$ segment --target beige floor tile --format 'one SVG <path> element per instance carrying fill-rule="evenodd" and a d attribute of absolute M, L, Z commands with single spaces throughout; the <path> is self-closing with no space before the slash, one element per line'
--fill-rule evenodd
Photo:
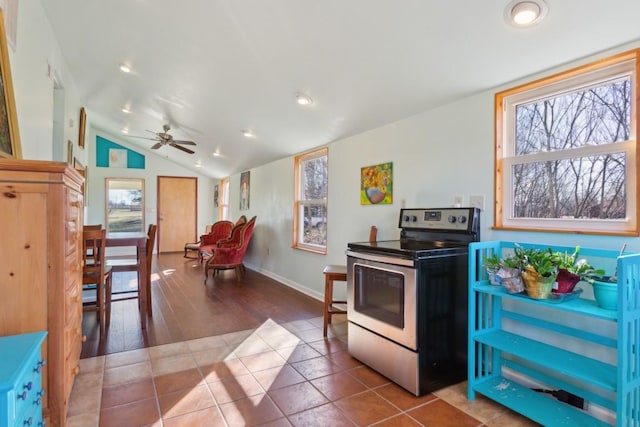
<path fill-rule="evenodd" d="M 190 353 L 185 354 L 180 354 L 164 358 L 154 359 L 151 361 L 152 371 L 154 376 L 159 376 L 172 373 L 194 369 L 197 367 L 196 363 L 193 357 Z"/>
<path fill-rule="evenodd" d="M 222 336 L 211 336 L 187 341 L 186 343 L 191 352 L 198 352 L 216 348 L 220 347 L 224 347 L 228 345 L 228 344 Z"/>
<path fill-rule="evenodd" d="M 148 349 L 149 353 L 149 357 L 152 359 L 156 359 L 185 354 L 189 353 L 189 347 L 187 342 L 177 342 L 179 343 L 174 343 L 151 347 Z"/>
<path fill-rule="evenodd" d="M 147 348 L 141 349 L 117 353 L 109 354 L 105 356 L 105 369 L 107 369 L 122 366 L 135 364 L 149 360 L 149 352 Z"/>
<path fill-rule="evenodd" d="M 110 386 L 137 381 L 143 379 L 152 377 L 151 363 L 147 361 L 145 362 L 105 369 L 104 376 L 104 385 Z"/>

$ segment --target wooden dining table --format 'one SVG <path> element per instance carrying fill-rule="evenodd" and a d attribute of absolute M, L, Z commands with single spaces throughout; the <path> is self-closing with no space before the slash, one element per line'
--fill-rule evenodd
<path fill-rule="evenodd" d="M 140 319 L 142 329 L 147 329 L 148 305 L 150 302 L 150 284 L 148 280 L 146 253 L 147 234 L 143 232 L 110 232 L 106 234 L 106 247 L 137 247 L 137 253 L 138 291 Z"/>

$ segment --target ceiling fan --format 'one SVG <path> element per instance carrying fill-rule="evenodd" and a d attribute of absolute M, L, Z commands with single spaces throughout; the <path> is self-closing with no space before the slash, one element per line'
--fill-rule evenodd
<path fill-rule="evenodd" d="M 163 127 L 163 132 L 156 132 L 148 131 L 155 135 L 155 137 L 132 136 L 135 138 L 147 139 L 158 142 L 150 148 L 153 149 L 158 149 L 163 146 L 168 145 L 183 151 L 190 154 L 195 154 L 192 150 L 182 146 L 183 145 L 195 146 L 197 144 L 192 141 L 182 140 L 178 140 L 174 139 L 172 135 L 168 133 L 170 129 L 170 125 L 166 124 Z"/>

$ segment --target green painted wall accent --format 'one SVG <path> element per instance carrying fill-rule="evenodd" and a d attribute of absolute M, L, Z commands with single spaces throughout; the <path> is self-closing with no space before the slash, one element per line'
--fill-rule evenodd
<path fill-rule="evenodd" d="M 127 156 L 126 168 L 145 169 L 145 156 L 102 137 L 98 136 L 96 138 L 96 167 L 109 167 L 109 149 L 115 149 L 126 150 Z"/>

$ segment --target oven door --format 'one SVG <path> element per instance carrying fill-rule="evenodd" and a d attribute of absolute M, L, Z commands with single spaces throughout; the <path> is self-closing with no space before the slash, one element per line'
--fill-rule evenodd
<path fill-rule="evenodd" d="M 413 261 L 390 256 L 348 251 L 347 298 L 347 314 L 348 320 L 366 329 L 415 351 L 417 347 L 416 318 L 416 271 Z"/>

